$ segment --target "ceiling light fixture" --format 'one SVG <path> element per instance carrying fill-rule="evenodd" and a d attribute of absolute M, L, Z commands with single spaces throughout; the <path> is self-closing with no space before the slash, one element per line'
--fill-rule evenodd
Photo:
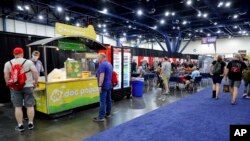
<path fill-rule="evenodd" d="M 157 28 L 156 24 L 153 28 L 153 29 L 157 29 Z"/>
<path fill-rule="evenodd" d="M 216 32 L 219 34 L 222 32 L 219 30 Z"/>
<path fill-rule="evenodd" d="M 206 35 L 209 37 L 212 35 L 209 33 Z"/>
<path fill-rule="evenodd" d="M 197 16 L 200 17 L 202 16 L 202 13 L 200 12 L 199 11 Z"/>
<path fill-rule="evenodd" d="M 69 21 L 70 19 L 67 15 L 65 18 L 66 21 Z"/>
<path fill-rule="evenodd" d="M 204 13 L 203 16 L 205 18 L 207 18 L 208 14 L 206 13 Z"/>
<path fill-rule="evenodd" d="M 25 9 L 21 8 L 23 7 L 19 5 L 17 6 L 18 10 L 23 11 Z"/>
<path fill-rule="evenodd" d="M 237 29 L 238 27 L 239 26 L 234 26 L 234 29 Z"/>
<path fill-rule="evenodd" d="M 26 10 L 30 10 L 30 7 L 27 5 L 24 6 L 24 7 Z"/>
<path fill-rule="evenodd" d="M 220 7 L 224 5 L 224 3 L 222 2 L 218 2 L 220 3 L 216 6 L 219 7 Z"/>
<path fill-rule="evenodd" d="M 236 14 L 232 16 L 234 17 L 232 18 L 237 19 L 238 17 L 238 15 Z"/>
<path fill-rule="evenodd" d="M 79 27 L 80 25 L 80 23 L 76 23 L 76 26 Z"/>
<path fill-rule="evenodd" d="M 165 16 L 169 16 L 170 14 L 167 10 L 165 13 Z"/>
<path fill-rule="evenodd" d="M 104 14 L 108 13 L 108 9 L 106 8 L 104 8 L 101 12 Z"/>
<path fill-rule="evenodd" d="M 174 16 L 175 16 L 175 12 L 172 12 L 171 15 Z"/>
<path fill-rule="evenodd" d="M 98 26 L 100 29 L 102 25 L 100 24 L 98 24 Z"/>
<path fill-rule="evenodd" d="M 132 28 L 131 24 L 130 26 L 129 24 L 128 28 Z"/>
<path fill-rule="evenodd" d="M 201 28 L 200 30 L 201 34 L 203 31 Z"/>
<path fill-rule="evenodd" d="M 105 28 L 106 28 L 106 24 L 101 25 Z"/>
<path fill-rule="evenodd" d="M 180 27 L 178 25 L 177 29 L 180 30 Z"/>
<path fill-rule="evenodd" d="M 214 25 L 217 25 L 219 23 L 215 22 L 214 21 Z"/>
<path fill-rule="evenodd" d="M 162 18 L 160 21 L 161 24 L 164 24 L 165 22 L 164 18 L 163 20 Z"/>
<path fill-rule="evenodd" d="M 143 13 L 143 12 L 140 8 L 137 12 L 137 15 L 141 16 Z"/>
<path fill-rule="evenodd" d="M 123 33 L 123 36 L 126 36 L 126 33 Z"/>
<path fill-rule="evenodd" d="M 188 22 L 184 20 L 182 23 L 184 25 L 188 24 L 186 23 Z"/>
<path fill-rule="evenodd" d="M 39 14 L 38 19 L 43 20 L 44 19 L 42 15 L 40 15 Z"/>
<path fill-rule="evenodd" d="M 191 36 L 193 34 L 189 33 L 188 36 Z"/>
<path fill-rule="evenodd" d="M 186 4 L 189 5 L 193 4 L 192 3 L 192 1 L 191 0 L 187 0 Z"/>
<path fill-rule="evenodd" d="M 62 12 L 63 8 L 62 10 L 62 7 L 58 6 L 57 9 L 58 12 Z"/>
<path fill-rule="evenodd" d="M 174 27 L 173 25 L 173 29 L 176 29 L 175 25 Z"/>
<path fill-rule="evenodd" d="M 105 29 L 103 29 L 103 32 L 107 32 L 107 30 Z"/>
<path fill-rule="evenodd" d="M 225 7 L 230 7 L 231 6 L 231 2 L 226 2 Z"/>

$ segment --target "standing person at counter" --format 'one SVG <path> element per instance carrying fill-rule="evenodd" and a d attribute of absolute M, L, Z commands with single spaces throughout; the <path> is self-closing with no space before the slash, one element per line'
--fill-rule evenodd
<path fill-rule="evenodd" d="M 112 72 L 113 68 L 111 64 L 107 61 L 106 56 L 105 54 L 100 53 L 99 55 L 98 53 L 98 58 L 99 66 L 97 72 L 97 77 L 99 89 L 100 95 L 100 103 L 99 116 L 94 118 L 94 121 L 99 122 L 103 122 L 105 118 L 106 117 L 110 117 L 111 115 L 111 109 L 112 103 L 111 99 L 112 81 Z"/>
<path fill-rule="evenodd" d="M 22 110 L 23 102 L 27 109 L 28 119 L 29 120 L 28 125 L 28 129 L 31 130 L 34 128 L 33 120 L 34 118 L 34 109 L 35 101 L 33 93 L 34 89 L 37 85 L 38 81 L 38 73 L 36 68 L 33 62 L 29 60 L 24 59 L 23 56 L 24 56 L 22 48 L 17 47 L 13 50 L 13 54 L 15 58 L 5 63 L 4 70 L 4 76 L 6 84 L 12 79 L 10 74 L 16 65 L 20 64 L 23 70 L 24 72 L 25 70 L 26 79 L 24 87 L 19 90 L 15 90 L 11 88 L 10 88 L 12 100 L 13 104 L 15 108 L 15 116 L 18 123 L 18 126 L 14 129 L 21 132 L 25 130 L 23 124 L 23 112 Z"/>
<path fill-rule="evenodd" d="M 33 51 L 32 54 L 32 58 L 31 59 L 33 63 L 34 63 L 36 68 L 38 72 L 39 77 L 40 75 L 44 75 L 44 69 L 41 61 L 39 60 L 40 56 L 40 52 L 38 51 Z"/>

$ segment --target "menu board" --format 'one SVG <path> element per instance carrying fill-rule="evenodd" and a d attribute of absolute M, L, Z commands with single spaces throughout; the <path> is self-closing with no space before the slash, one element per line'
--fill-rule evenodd
<path fill-rule="evenodd" d="M 122 58 L 121 49 L 119 48 L 113 48 L 113 69 L 118 75 L 118 84 L 113 88 L 116 89 L 121 89 L 121 77 L 122 73 L 121 75 L 122 66 L 121 61 L 122 63 L 121 56 Z"/>
<path fill-rule="evenodd" d="M 123 60 L 123 87 L 126 88 L 130 86 L 130 79 L 131 73 L 130 75 L 131 71 L 131 56 L 130 49 L 124 49 Z"/>
<path fill-rule="evenodd" d="M 82 62 L 79 60 L 68 60 L 64 63 L 67 63 L 65 64 L 66 70 L 66 74 L 67 78 L 81 78 L 82 76 Z"/>

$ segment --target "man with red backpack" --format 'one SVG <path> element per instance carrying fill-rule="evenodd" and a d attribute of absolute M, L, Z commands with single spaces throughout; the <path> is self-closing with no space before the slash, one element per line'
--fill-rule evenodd
<path fill-rule="evenodd" d="M 15 108 L 15 116 L 18 123 L 18 125 L 15 129 L 16 131 L 20 131 L 20 132 L 24 131 L 22 105 L 26 106 L 29 121 L 28 124 L 28 129 L 31 130 L 34 128 L 33 120 L 34 118 L 34 109 L 35 101 L 33 93 L 34 88 L 37 86 L 38 80 L 38 73 L 36 68 L 34 64 L 31 60 L 27 60 L 23 58 L 24 54 L 23 49 L 19 47 L 17 47 L 13 50 L 13 54 L 15 58 L 5 63 L 4 70 L 4 76 L 6 84 L 10 89 L 11 93 L 12 101 Z"/>

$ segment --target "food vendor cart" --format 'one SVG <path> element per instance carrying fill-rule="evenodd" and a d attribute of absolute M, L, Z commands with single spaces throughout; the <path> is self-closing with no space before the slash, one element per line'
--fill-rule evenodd
<path fill-rule="evenodd" d="M 82 65 L 84 66 L 80 60 L 66 60 L 64 63 L 64 69 L 58 69 L 54 70 L 49 74 L 47 66 L 50 62 L 47 58 L 47 48 L 58 50 L 62 50 L 83 51 L 87 53 L 86 47 L 97 52 L 97 50 L 106 48 L 100 43 L 88 38 L 79 36 L 69 36 L 67 37 L 61 37 L 49 38 L 41 40 L 28 44 L 27 46 L 29 49 L 29 57 L 31 57 L 31 52 L 33 47 L 42 48 L 43 52 L 41 53 L 43 57 L 44 68 L 45 72 L 43 77 L 39 77 L 38 86 L 35 90 L 34 94 L 36 102 L 35 109 L 40 112 L 47 114 L 54 114 L 62 112 L 78 107 L 96 103 L 99 102 L 99 91 L 97 82 L 97 78 L 93 75 L 90 75 L 94 72 L 89 72 L 82 69 Z M 77 44 L 81 44 L 79 49 Z M 97 56 L 97 53 L 91 53 L 93 54 Z M 53 72 L 54 76 L 52 76 L 52 72 Z M 59 61 L 64 61 L 63 59 Z M 64 42 L 66 41 L 66 43 L 61 43 Z"/>

